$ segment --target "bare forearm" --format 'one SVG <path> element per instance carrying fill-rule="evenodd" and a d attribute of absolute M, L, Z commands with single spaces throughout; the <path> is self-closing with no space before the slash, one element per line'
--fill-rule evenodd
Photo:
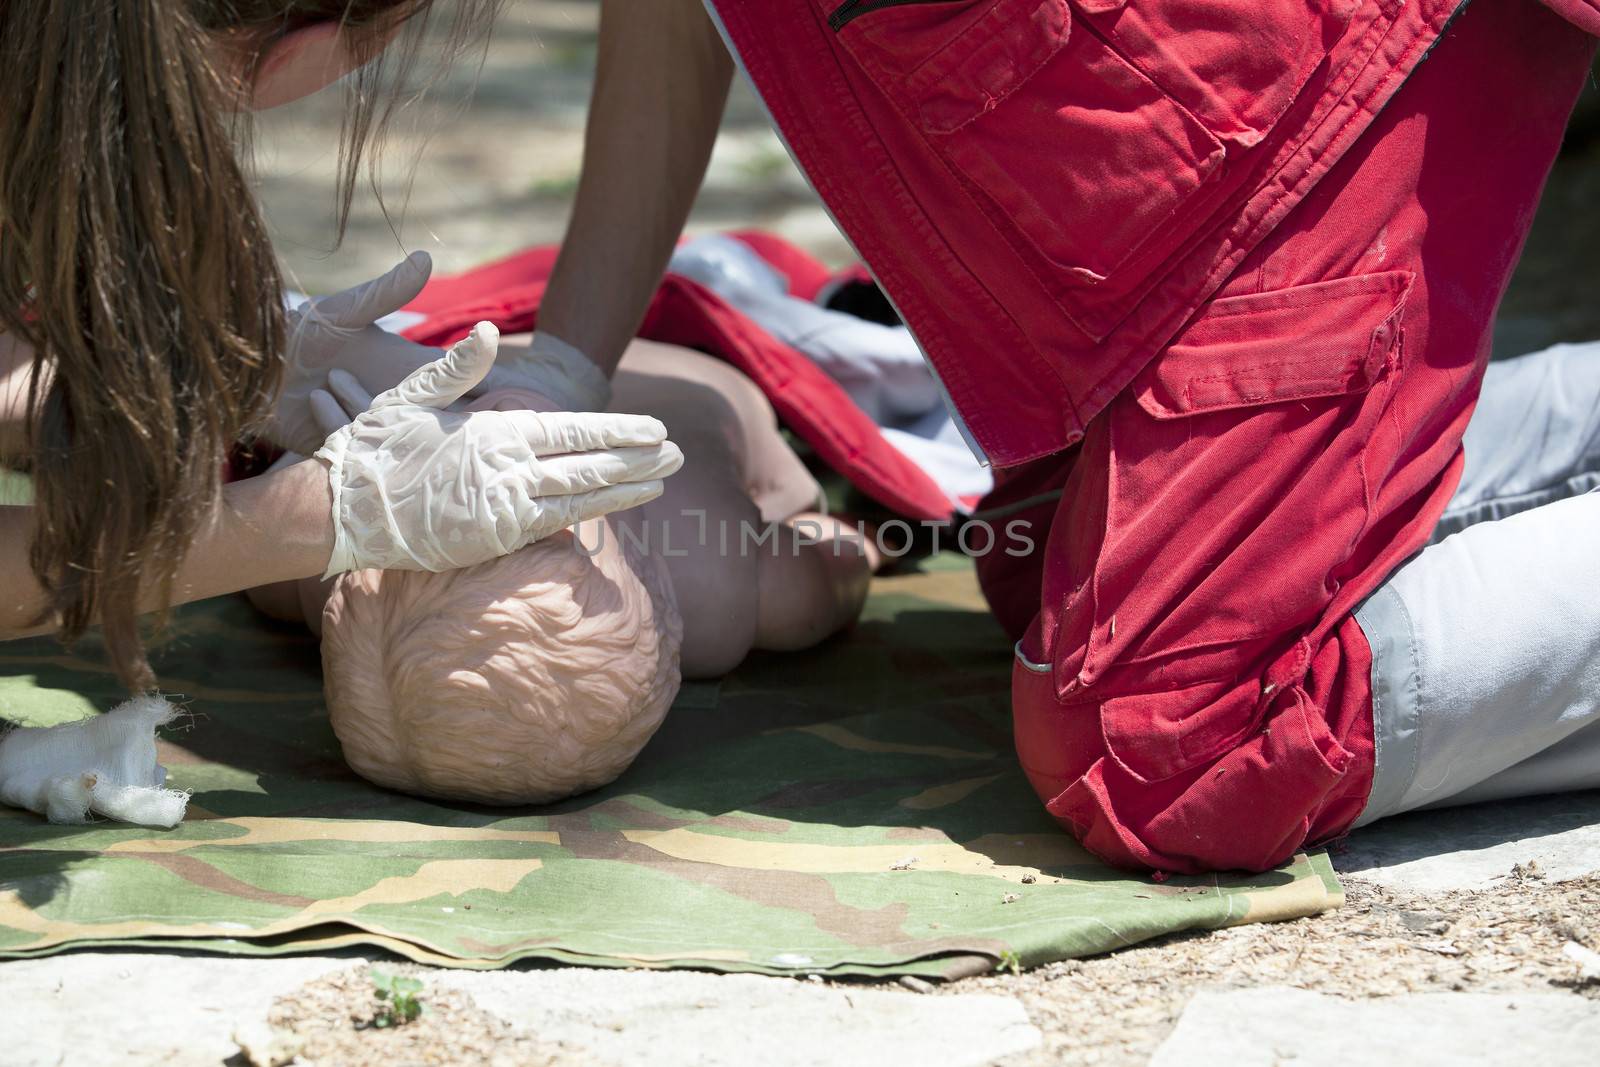
<path fill-rule="evenodd" d="M 598 67 L 586 138 L 584 167 L 568 232 L 541 309 L 539 326 L 589 355 L 609 375 L 637 330 L 685 222 L 705 172 L 731 81 L 732 63 L 700 0 L 603 0 Z"/>
<path fill-rule="evenodd" d="M 319 575 L 331 556 L 333 537 L 327 470 L 318 461 L 305 461 L 270 474 L 226 486 L 212 521 L 203 528 L 181 566 L 173 590 L 174 603 L 185 603 L 241 590 L 250 586 Z M 49 626 L 36 624 L 45 607 L 45 595 L 29 570 L 27 557 L 34 519 L 30 507 L 0 507 L 0 575 L 7 590 L 17 592 L 0 600 L 0 640 L 48 632 Z M 159 608 L 154 590 L 143 607 L 148 610 Z"/>

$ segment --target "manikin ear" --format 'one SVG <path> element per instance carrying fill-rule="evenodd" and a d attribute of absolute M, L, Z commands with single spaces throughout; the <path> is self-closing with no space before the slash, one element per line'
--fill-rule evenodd
<path fill-rule="evenodd" d="M 271 44 L 261 58 L 249 99 L 249 109 L 259 111 L 279 107 L 316 92 L 350 73 L 358 65 L 349 48 L 345 32 L 338 22 L 327 21 L 313 24 L 293 31 Z M 405 22 L 398 18 L 380 40 L 380 48 L 387 45 Z"/>

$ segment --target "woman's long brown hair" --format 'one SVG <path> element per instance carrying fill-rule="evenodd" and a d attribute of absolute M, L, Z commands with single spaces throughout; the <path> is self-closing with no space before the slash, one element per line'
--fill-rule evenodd
<path fill-rule="evenodd" d="M 237 149 L 241 133 L 229 102 L 238 89 L 216 65 L 218 33 L 230 33 L 250 49 L 318 20 L 344 20 L 358 60 L 374 59 L 394 18 L 409 19 L 397 53 L 400 68 L 414 59 L 430 0 L 0 0 L 0 326 L 34 347 L 28 454 L 36 502 L 30 565 L 49 596 L 47 615 L 68 643 L 98 619 L 117 673 L 133 689 L 153 685 L 138 623 L 138 603 L 154 589 L 166 605 L 180 561 L 217 506 L 224 455 L 263 416 L 279 385 L 285 329 L 283 285 Z M 363 145 L 392 113 L 395 97 L 378 92 L 387 74 L 373 61 L 349 79 L 338 196 L 340 229 L 347 215 Z M 452 46 L 493 15 L 494 0 L 457 0 Z"/>

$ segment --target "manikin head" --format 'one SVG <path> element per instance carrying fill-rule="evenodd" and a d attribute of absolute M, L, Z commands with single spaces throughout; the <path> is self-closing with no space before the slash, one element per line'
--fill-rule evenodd
<path fill-rule="evenodd" d="M 502 805 L 550 801 L 607 784 L 623 772 L 659 726 L 678 690 L 682 623 L 664 564 L 624 544 L 604 519 L 546 539 L 502 559 L 452 573 L 361 571 L 340 577 L 324 610 L 322 650 L 328 709 L 348 764 L 369 781 L 408 793 Z"/>

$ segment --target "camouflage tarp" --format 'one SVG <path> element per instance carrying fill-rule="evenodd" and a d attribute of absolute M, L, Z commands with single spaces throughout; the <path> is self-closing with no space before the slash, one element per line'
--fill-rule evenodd
<path fill-rule="evenodd" d="M 701 967 L 734 971 L 955 975 L 1015 960 L 1025 965 L 1109 950 L 1171 931 L 1298 917 L 1338 905 L 1342 894 L 1322 854 L 1256 878 L 1144 880 L 1098 866 L 1044 815 L 1014 763 L 1008 731 L 1009 647 L 980 604 L 969 565 L 945 556 L 878 583 L 864 619 L 852 634 L 807 654 L 757 656 L 720 685 L 687 685 L 666 725 L 630 773 L 610 789 L 555 806 L 507 811 L 430 803 L 371 788 L 344 767 L 323 710 L 315 645 L 308 635 L 262 621 L 238 599 L 181 611 L 177 636 L 156 655 L 165 690 L 187 701 L 194 718 L 162 745 L 174 786 L 194 791 L 189 820 L 170 833 L 118 826 L 62 827 L 0 808 L 0 956 L 32 956 L 81 945 L 167 945 L 243 954 L 314 950 L 361 942 L 434 963 L 491 968 L 524 957 L 605 965 Z M 120 694 L 106 669 L 45 640 L 0 646 L 0 716 L 28 725 L 62 721 L 112 706 Z"/>

